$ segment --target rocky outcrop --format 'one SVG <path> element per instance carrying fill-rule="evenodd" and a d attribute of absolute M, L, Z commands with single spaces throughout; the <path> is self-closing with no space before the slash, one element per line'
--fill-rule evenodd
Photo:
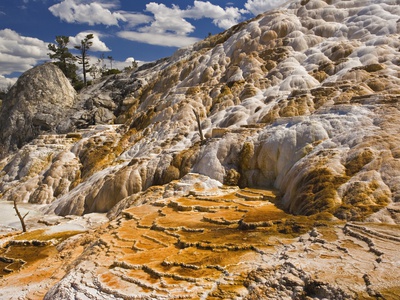
<path fill-rule="evenodd" d="M 11 151 L 14 151 L 44 132 L 67 132 L 73 129 L 71 124 L 65 123 L 66 117 L 75 105 L 77 95 L 71 84 L 58 67 L 50 63 L 35 67 L 22 75 L 8 93 L 2 103 L 0 114 L 0 158 L 3 157 Z"/>
<path fill-rule="evenodd" d="M 85 92 L 78 94 L 58 67 L 51 63 L 46 63 L 30 70 L 23 74 L 7 95 L 1 106 L 0 118 L 0 159 L 12 152 L 16 151 L 42 134 L 67 134 L 79 129 L 87 128 L 93 125 L 118 123 L 117 116 L 126 109 L 126 105 L 129 101 L 125 99 L 126 94 L 118 95 L 122 92 L 114 88 L 113 84 L 120 85 L 128 85 L 133 81 L 126 78 L 119 78 L 118 75 L 110 76 L 104 81 L 95 83 L 85 89 Z"/>

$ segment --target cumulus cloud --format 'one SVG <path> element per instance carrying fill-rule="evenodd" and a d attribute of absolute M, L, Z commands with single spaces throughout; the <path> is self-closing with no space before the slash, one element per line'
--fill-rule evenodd
<path fill-rule="evenodd" d="M 92 40 L 91 38 L 92 46 L 90 47 L 90 51 L 99 52 L 108 52 L 112 50 L 108 48 L 105 43 L 100 40 L 101 34 L 96 32 L 80 32 L 74 37 L 70 37 L 69 41 L 71 46 L 80 45 L 81 45 L 81 41 L 85 39 L 85 37 L 89 34 L 93 34 L 94 38 Z"/>
<path fill-rule="evenodd" d="M 15 83 L 18 79 L 18 77 L 9 78 L 3 77 L 5 76 L 0 75 L 0 90 L 5 91 L 3 90 L 8 90 L 11 86 L 15 84 Z"/>
<path fill-rule="evenodd" d="M 233 7 L 222 8 L 221 6 L 215 5 L 209 2 L 195 0 L 193 6 L 188 6 L 183 9 L 176 5 L 169 7 L 164 4 L 160 3 L 151 2 L 146 5 L 146 12 L 152 14 L 153 17 L 149 19 L 140 16 L 139 21 L 143 23 L 147 21 L 147 25 L 137 28 L 133 31 L 129 31 L 125 30 L 118 33 L 118 36 L 130 40 L 156 45 L 176 47 L 182 47 L 196 42 L 200 39 L 194 37 L 190 37 L 189 34 L 193 33 L 195 29 L 194 25 L 187 20 L 192 19 L 196 20 L 205 18 L 212 19 L 212 21 L 218 28 L 226 29 L 238 23 L 242 18 L 242 13 L 247 13 L 246 10 Z"/>
<path fill-rule="evenodd" d="M 207 18 L 211 19 L 213 24 L 222 29 L 228 29 L 243 20 L 243 16 L 250 13 L 256 15 L 277 6 L 281 4 L 281 0 L 249 0 L 244 4 L 244 8 L 235 7 L 234 2 L 227 2 L 226 7 L 214 4 L 209 1 L 194 0 L 193 4 L 186 7 L 180 7 L 175 4 L 168 6 L 162 3 L 152 2 L 148 3 L 144 12 L 131 12 L 119 10 L 120 6 L 120 0 L 99 0 L 95 1 L 83 0 L 62 0 L 60 3 L 53 5 L 49 8 L 53 15 L 68 23 L 84 23 L 93 26 L 99 24 L 110 26 L 123 26 L 124 29 L 117 36 L 127 39 L 155 45 L 175 46 L 179 47 L 199 39 L 188 36 L 194 32 L 195 28 L 189 19 L 196 20 Z"/>
<path fill-rule="evenodd" d="M 117 12 L 111 12 L 109 8 L 115 7 L 115 3 L 105 3 L 97 2 L 81 3 L 74 0 L 65 0 L 48 8 L 50 12 L 55 16 L 66 22 L 71 23 L 86 23 L 90 25 L 102 24 L 109 26 L 118 26 L 120 21 L 125 21 L 124 17 L 121 13 Z"/>
<path fill-rule="evenodd" d="M 23 72 L 31 68 L 41 61 L 48 59 L 47 52 L 47 43 L 39 39 L 35 38 L 22 36 L 15 31 L 10 29 L 4 29 L 0 31 L 0 87 L 8 86 L 9 83 L 15 81 L 15 79 L 8 79 L 4 76 L 19 72 Z"/>
<path fill-rule="evenodd" d="M 173 32 L 179 35 L 185 35 L 194 31 L 194 26 L 184 19 L 182 17 L 183 12 L 179 8 L 178 6 L 174 5 L 170 8 L 163 4 L 159 4 L 152 2 L 146 5 L 146 11 L 152 13 L 154 16 L 154 20 L 152 21 L 150 26 L 147 26 L 140 29 L 141 32 L 144 32 L 160 34 L 167 32 Z"/>
<path fill-rule="evenodd" d="M 280 0 L 248 0 L 245 5 L 245 8 L 254 15 L 257 15 L 262 13 L 268 10 L 270 10 L 279 6 L 284 2 Z"/>
<path fill-rule="evenodd" d="M 94 1 L 100 4 L 103 8 L 110 9 L 118 9 L 120 6 L 120 0 L 98 0 Z M 94 2 L 93 0 L 75 0 L 75 2 L 83 4 L 89 4 Z"/>
<path fill-rule="evenodd" d="M 226 7 L 225 9 L 217 5 L 212 4 L 208 0 L 207 2 L 201 1 L 194 1 L 194 6 L 190 6 L 183 12 L 183 16 L 188 18 L 197 19 L 208 18 L 213 19 L 213 23 L 220 28 L 225 29 L 229 28 L 238 23 L 242 18 L 242 13 L 245 13 L 245 10 L 241 10 L 235 7 Z"/>
<path fill-rule="evenodd" d="M 25 57 L 32 57 L 38 59 L 42 58 L 46 56 L 47 50 L 47 44 L 39 39 L 30 37 L 20 36 L 16 31 L 9 29 L 0 30 L 0 52 L 8 54 L 13 54 L 14 56 Z"/>
<path fill-rule="evenodd" d="M 212 19 L 214 24 L 220 28 L 226 29 L 238 23 L 242 18 L 242 13 L 246 13 L 246 10 L 241 10 L 235 7 L 226 7 L 225 9 L 220 6 L 212 4 L 208 0 L 207 2 L 201 1 L 194 1 L 194 5 L 182 10 L 178 5 L 174 5 L 170 8 L 163 4 L 152 2 L 146 5 L 146 11 L 152 13 L 154 16 L 154 21 L 143 31 L 150 32 L 156 32 L 160 33 L 165 32 L 175 32 L 182 35 L 190 33 L 194 31 L 194 26 L 185 19 L 194 19 L 196 20 L 206 18 Z"/>
<path fill-rule="evenodd" d="M 193 4 L 186 7 L 180 7 L 175 4 L 168 6 L 162 3 L 150 2 L 146 4 L 146 8 L 144 12 L 130 12 L 119 10 L 120 6 L 120 0 L 99 0 L 95 1 L 83 0 L 62 0 L 61 2 L 50 7 L 49 10 L 60 19 L 69 23 L 86 23 L 92 26 L 99 24 L 110 26 L 120 26 L 124 29 L 116 35 L 120 37 L 127 39 L 154 45 L 173 46 L 177 47 L 184 46 L 199 39 L 189 36 L 195 31 L 195 27 L 190 20 L 211 19 L 213 24 L 222 29 L 228 29 L 243 20 L 243 16 L 250 13 L 255 14 L 260 13 L 280 4 L 282 0 L 249 0 L 244 4 L 244 8 L 235 7 L 234 2 L 227 2 L 226 7 L 214 4 L 209 1 L 194 0 Z"/>
<path fill-rule="evenodd" d="M 187 46 L 196 42 L 200 40 L 194 37 L 182 36 L 174 34 L 141 32 L 129 31 L 122 31 L 118 33 L 119 37 L 133 41 L 141 42 L 153 45 L 165 46 L 170 47 L 182 47 Z"/>
<path fill-rule="evenodd" d="M 121 70 L 127 67 L 132 67 L 132 65 L 135 61 L 138 65 L 141 65 L 145 62 L 135 60 L 133 57 L 129 57 L 124 60 L 126 61 L 114 61 L 113 66 L 115 65 L 115 69 L 116 68 Z"/>
<path fill-rule="evenodd" d="M 153 19 L 152 17 L 141 13 L 134 13 L 130 12 L 120 11 L 120 13 L 124 18 L 125 19 L 124 26 L 126 28 L 133 28 L 141 24 L 145 24 L 150 23 Z"/>

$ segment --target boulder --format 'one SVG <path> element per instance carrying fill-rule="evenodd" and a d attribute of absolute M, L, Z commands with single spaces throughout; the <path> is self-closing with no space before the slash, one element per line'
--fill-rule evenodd
<path fill-rule="evenodd" d="M 76 101 L 77 94 L 69 81 L 58 67 L 51 63 L 47 63 L 36 67 L 24 73 L 18 80 L 3 100 L 0 113 L 0 158 L 5 156 L 8 153 L 22 147 L 25 144 L 44 132 L 50 132 L 55 133 L 61 131 L 67 131 L 71 130 L 71 126 L 62 125 L 73 108 Z"/>

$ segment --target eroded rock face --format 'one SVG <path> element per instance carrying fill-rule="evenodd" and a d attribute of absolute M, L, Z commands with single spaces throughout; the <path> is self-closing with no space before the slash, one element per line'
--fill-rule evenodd
<path fill-rule="evenodd" d="M 43 132 L 67 132 L 71 130 L 72 126 L 66 122 L 65 117 L 75 105 L 77 95 L 71 84 L 58 67 L 49 63 L 33 68 L 22 75 L 11 89 L 2 103 L 0 114 L 0 157 L 4 157 L 9 151 L 14 151 L 33 139 Z"/>

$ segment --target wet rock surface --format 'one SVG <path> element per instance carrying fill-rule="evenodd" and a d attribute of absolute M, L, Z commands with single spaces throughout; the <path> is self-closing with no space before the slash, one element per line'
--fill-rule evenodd
<path fill-rule="evenodd" d="M 137 70 L 110 76 L 94 82 L 79 93 L 74 110 L 62 124 L 74 124 L 74 130 L 65 133 L 64 138 L 53 139 L 49 131 L 28 143 L 18 144 L 19 150 L 5 157 L 0 163 L 0 191 L 7 199 L 35 203 L 52 203 L 52 210 L 61 215 L 108 211 L 120 201 L 154 185 L 161 185 L 181 178 L 190 172 L 202 174 L 226 184 L 280 190 L 282 207 L 291 213 L 310 215 L 326 210 L 342 219 L 360 221 L 400 199 L 398 150 L 400 117 L 398 102 L 399 71 L 398 52 L 400 45 L 397 21 L 400 16 L 397 4 L 390 0 L 379 2 L 368 0 L 359 5 L 352 1 L 292 1 L 280 10 L 270 11 L 189 47 L 177 51 L 173 56 L 141 67 Z M 38 111 L 32 124 L 46 122 L 48 112 Z M 11 128 L 19 134 L 21 128 L 4 126 L 4 135 Z M 39 141 L 46 133 L 54 143 Z M 201 140 L 196 113 L 205 138 Z M 16 107 L 15 113 L 22 114 L 23 110 Z M 40 152 L 33 149 L 40 143 Z"/>
<path fill-rule="evenodd" d="M 37 242 L 39 232 L 8 237 L 2 248 L 0 258 L 3 273 L 0 282 L 2 296 L 7 298 L 8 292 L 23 286 L 27 281 L 32 287 L 21 290 L 18 295 L 34 299 L 53 299 L 78 299 L 84 297 L 100 299 L 336 299 L 367 299 L 375 297 L 394 299 L 399 296 L 398 273 L 398 248 L 400 243 L 399 226 L 371 223 L 344 223 L 326 214 L 310 217 L 294 216 L 287 214 L 274 205 L 275 193 L 271 191 L 225 187 L 206 189 L 199 187 L 184 196 L 163 197 L 167 188 L 161 187 L 145 193 L 142 200 L 153 198 L 158 200 L 125 209 L 119 217 L 94 231 L 83 233 L 69 231 L 47 236 L 46 242 Z M 32 251 L 38 252 L 33 261 Z"/>

